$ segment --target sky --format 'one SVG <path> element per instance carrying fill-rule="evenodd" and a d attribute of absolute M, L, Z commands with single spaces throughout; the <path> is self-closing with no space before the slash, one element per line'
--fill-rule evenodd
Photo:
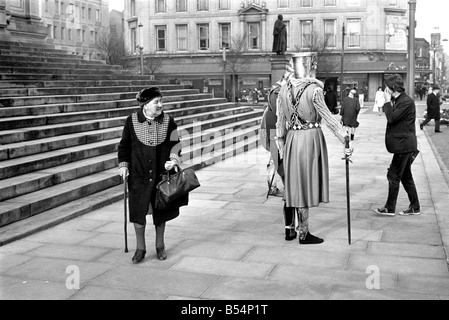
<path fill-rule="evenodd" d="M 416 36 L 418 38 L 424 38 L 430 42 L 430 34 L 434 32 L 440 32 L 443 39 L 449 39 L 449 0 L 417 0 L 416 19 L 417 23 Z M 124 0 L 109 0 L 109 4 L 110 10 L 114 9 L 122 12 L 124 8 Z M 445 46 L 445 51 L 449 54 L 449 41 L 441 43 Z M 439 28 L 438 31 L 435 27 Z M 231 0 L 234 1 L 238 0 Z"/>

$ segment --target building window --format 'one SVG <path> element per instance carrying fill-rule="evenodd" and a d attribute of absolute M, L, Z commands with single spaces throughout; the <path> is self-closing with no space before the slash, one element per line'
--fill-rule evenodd
<path fill-rule="evenodd" d="M 136 53 L 137 47 L 137 32 L 136 28 L 131 28 L 131 39 L 130 37 L 131 43 L 131 51 L 132 53 Z"/>
<path fill-rule="evenodd" d="M 361 20 L 359 19 L 348 19 L 347 23 L 348 27 L 349 42 L 348 45 L 350 47 L 360 47 L 361 26 Z"/>
<path fill-rule="evenodd" d="M 209 11 L 209 0 L 197 0 L 197 11 Z"/>
<path fill-rule="evenodd" d="M 324 5 L 325 6 L 336 6 L 336 0 L 325 0 Z"/>
<path fill-rule="evenodd" d="M 188 36 L 188 26 L 186 25 L 178 25 L 176 26 L 177 40 L 177 50 L 180 51 L 187 51 L 188 49 L 188 42 L 187 44 Z"/>
<path fill-rule="evenodd" d="M 199 50 L 209 50 L 209 25 L 207 24 L 199 24 L 198 27 L 198 36 Z"/>
<path fill-rule="evenodd" d="M 82 30 L 82 41 L 85 42 L 86 40 L 86 34 L 85 30 Z"/>
<path fill-rule="evenodd" d="M 90 41 L 93 42 L 94 42 L 94 38 L 95 40 L 94 35 L 94 31 L 90 31 Z"/>
<path fill-rule="evenodd" d="M 53 26 L 53 38 L 56 39 L 57 39 L 57 26 Z"/>
<path fill-rule="evenodd" d="M 219 25 L 220 37 L 220 49 L 222 49 L 224 47 L 228 49 L 230 49 L 231 43 L 231 24 L 227 23 L 225 24 L 221 24 Z"/>
<path fill-rule="evenodd" d="M 66 13 L 65 10 L 64 3 L 62 2 L 60 2 L 60 9 L 61 15 L 64 15 Z"/>
<path fill-rule="evenodd" d="M 71 41 L 72 41 L 72 29 L 68 29 L 68 40 Z"/>
<path fill-rule="evenodd" d="M 157 47 L 157 51 L 166 51 L 166 26 L 156 26 Z"/>
<path fill-rule="evenodd" d="M 45 0 L 45 12 L 48 12 L 49 10 L 49 5 L 48 1 L 50 0 Z"/>
<path fill-rule="evenodd" d="M 249 47 L 251 49 L 260 49 L 260 23 L 248 23 Z"/>
<path fill-rule="evenodd" d="M 187 12 L 187 0 L 176 0 L 176 11 L 179 12 Z"/>
<path fill-rule="evenodd" d="M 230 10 L 230 0 L 219 0 L 219 10 Z"/>
<path fill-rule="evenodd" d="M 55 3 L 55 12 L 56 14 L 60 14 L 60 4 L 58 0 L 56 0 Z"/>
<path fill-rule="evenodd" d="M 82 7 L 81 13 L 82 15 L 82 19 L 85 19 L 85 7 Z"/>
<path fill-rule="evenodd" d="M 336 35 L 337 31 L 336 26 L 336 20 L 324 20 L 324 38 L 325 44 L 324 42 L 325 47 L 336 47 Z"/>
<path fill-rule="evenodd" d="M 81 40 L 81 29 L 77 29 L 77 41 L 80 42 Z"/>
<path fill-rule="evenodd" d="M 130 12 L 132 17 L 136 16 L 136 1 L 134 0 L 130 0 Z"/>
<path fill-rule="evenodd" d="M 100 10 L 98 9 L 96 9 L 96 21 L 99 22 L 100 20 Z"/>
<path fill-rule="evenodd" d="M 287 36 L 287 51 L 290 47 L 290 42 L 291 44 L 290 37 L 290 21 L 283 20 L 284 25 L 286 26 Z"/>
<path fill-rule="evenodd" d="M 304 48 L 309 48 L 313 45 L 312 41 L 313 25 L 313 21 L 311 20 L 303 20 L 300 22 L 301 32 L 301 47 Z"/>
<path fill-rule="evenodd" d="M 166 5 L 165 0 L 155 0 L 155 12 L 158 13 L 166 12 Z"/>
<path fill-rule="evenodd" d="M 289 0 L 278 0 L 278 8 L 289 8 Z"/>
<path fill-rule="evenodd" d="M 313 0 L 301 0 L 300 2 L 300 6 L 303 7 L 312 7 L 313 5 Z"/>
<path fill-rule="evenodd" d="M 63 27 L 61 27 L 61 35 L 60 39 L 63 40 L 65 39 L 65 34 L 64 36 L 65 30 L 65 28 Z"/>
<path fill-rule="evenodd" d="M 92 10 L 90 7 L 88 10 L 88 20 L 91 20 L 92 15 L 91 12 L 92 14 Z"/>

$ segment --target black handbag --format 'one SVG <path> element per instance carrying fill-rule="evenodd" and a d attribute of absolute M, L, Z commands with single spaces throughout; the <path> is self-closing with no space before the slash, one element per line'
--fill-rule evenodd
<path fill-rule="evenodd" d="M 163 175 L 164 177 L 161 182 L 158 183 L 156 187 L 156 198 L 155 205 L 157 209 L 165 209 L 171 206 L 173 207 L 187 205 L 188 201 L 188 193 L 201 186 L 194 171 L 194 170 L 189 168 L 182 170 L 178 167 L 178 172 L 174 174 L 170 174 L 168 171 Z"/>

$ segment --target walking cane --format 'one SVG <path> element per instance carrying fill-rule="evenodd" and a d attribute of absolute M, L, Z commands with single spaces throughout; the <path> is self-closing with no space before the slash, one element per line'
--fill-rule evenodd
<path fill-rule="evenodd" d="M 351 226 L 350 205 L 350 192 L 349 171 L 349 162 L 352 162 L 347 154 L 346 156 L 345 154 L 345 158 L 342 159 L 345 160 L 346 164 L 346 185 L 347 205 L 347 214 L 348 234 L 348 240 L 350 246 L 351 244 Z M 349 141 L 349 136 L 345 136 L 345 148 L 348 149 L 350 148 Z"/>
<path fill-rule="evenodd" d="M 276 169 L 274 169 L 273 174 L 272 178 L 271 176 L 271 181 L 270 181 L 268 189 L 267 196 L 266 198 L 268 199 L 269 195 L 270 197 L 271 189 L 276 173 Z M 272 158 L 270 156 L 269 164 L 268 165 L 272 164 L 271 163 Z"/>
<path fill-rule="evenodd" d="M 127 232 L 127 180 L 125 175 L 124 180 L 124 226 L 125 244 L 125 253 L 128 253 L 128 249 Z"/>

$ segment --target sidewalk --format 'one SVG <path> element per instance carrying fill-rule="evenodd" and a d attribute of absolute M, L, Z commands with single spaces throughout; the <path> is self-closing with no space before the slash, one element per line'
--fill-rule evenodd
<path fill-rule="evenodd" d="M 449 247 L 449 190 L 424 132 L 417 129 L 420 154 L 412 167 L 422 206 L 421 216 L 401 217 L 382 217 L 374 215 L 370 209 L 384 205 L 387 194 L 386 170 L 392 157 L 384 148 L 385 119 L 365 110 L 358 118 L 361 125 L 357 132 L 351 172 L 352 246 L 347 245 L 345 165 L 342 160 L 343 146 L 324 128 L 329 149 L 331 202 L 310 210 L 311 232 L 324 238 L 325 244 L 314 246 L 300 246 L 297 241 L 285 242 L 284 235 L 281 197 L 267 198 L 266 165 L 270 156 L 262 147 L 198 171 L 201 187 L 191 194 L 190 206 L 182 208 L 180 217 L 168 223 L 166 230 L 167 260 L 162 262 L 156 259 L 154 247 L 154 229 L 150 222 L 147 229 L 147 256 L 142 264 L 132 265 L 131 260 L 135 247 L 134 229 L 128 224 L 129 253 L 124 253 L 122 201 L 0 248 L 0 299 L 259 299 L 266 300 L 291 299 L 449 299 L 449 276 L 447 258 Z M 407 208 L 409 202 L 401 186 L 397 211 Z M 80 289 L 71 289 L 71 282 L 79 269 Z"/>

